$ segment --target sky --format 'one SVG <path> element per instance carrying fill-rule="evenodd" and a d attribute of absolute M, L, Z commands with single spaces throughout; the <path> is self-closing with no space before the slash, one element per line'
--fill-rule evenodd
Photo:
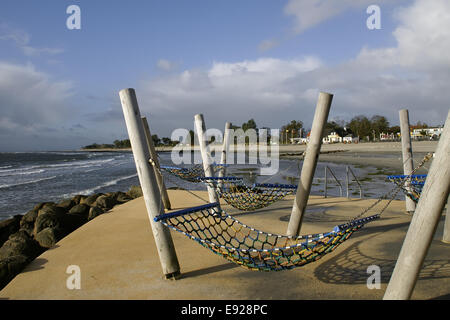
<path fill-rule="evenodd" d="M 92 143 L 107 143 L 128 138 L 118 93 L 123 88 L 135 88 L 142 116 L 147 116 L 152 133 L 169 137 L 176 128 L 194 129 L 194 114 L 203 113 L 207 127 L 223 130 L 226 121 L 240 125 L 253 117 L 259 127 L 279 128 L 292 120 L 300 120 L 310 129 L 319 92 L 328 92 L 334 95 L 329 120 L 346 121 L 357 115 L 384 115 L 392 125 L 398 124 L 398 110 L 408 108 L 411 124 L 420 121 L 432 125 L 442 125 L 450 107 L 450 0 L 229 0 L 225 1 L 197 0 L 119 0 L 115 1 L 97 0 L 2 0 L 0 6 L 0 152 L 19 151 L 73 150 Z M 380 29 L 367 28 L 374 12 L 366 9 L 375 4 L 380 10 Z M 73 11 L 66 12 L 71 5 L 78 5 L 80 29 L 69 29 L 66 21 L 72 22 Z"/>

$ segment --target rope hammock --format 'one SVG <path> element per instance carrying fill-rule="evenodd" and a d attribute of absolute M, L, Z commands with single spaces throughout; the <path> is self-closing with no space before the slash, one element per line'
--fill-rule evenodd
<path fill-rule="evenodd" d="M 278 235 L 257 230 L 242 223 L 222 210 L 218 202 L 181 210 L 161 215 L 154 218 L 155 222 L 159 222 L 197 242 L 206 248 L 226 259 L 250 270 L 269 271 L 277 271 L 295 268 L 316 261 L 334 250 L 345 241 L 349 239 L 354 232 L 360 229 L 366 224 L 380 218 L 381 215 L 395 198 L 398 192 L 402 189 L 400 185 L 397 186 L 378 199 L 370 206 L 346 223 L 338 225 L 329 232 L 318 234 L 312 234 L 295 237 Z M 380 202 L 390 198 L 377 214 L 366 217 L 362 217 Z M 417 168 L 407 178 L 411 178 L 415 171 L 431 158 L 431 154 L 428 154 Z"/>
<path fill-rule="evenodd" d="M 388 180 L 394 183 L 401 188 L 405 195 L 417 203 L 419 201 L 420 195 L 426 180 L 427 175 L 413 175 L 409 176 L 403 175 L 392 175 L 387 177 Z"/>
<path fill-rule="evenodd" d="M 347 223 L 336 226 L 333 230 L 327 233 L 306 235 L 297 237 L 282 236 L 257 230 L 242 223 L 228 214 L 220 208 L 218 203 L 213 203 L 192 208 L 181 210 L 156 217 L 154 221 L 160 221 L 169 228 L 179 232 L 226 259 L 250 270 L 269 271 L 279 271 L 301 266 L 317 260 L 335 249 L 365 224 L 379 218 L 380 214 L 373 215 L 365 218 L 350 221 Z"/>
<path fill-rule="evenodd" d="M 282 184 L 254 184 L 251 186 L 246 185 L 242 182 L 242 178 L 234 177 L 203 177 L 198 179 L 205 182 L 214 188 L 220 197 L 224 199 L 227 203 L 237 209 L 245 211 L 250 211 L 260 209 L 266 207 L 290 194 L 293 194 L 297 187 L 296 185 Z"/>
<path fill-rule="evenodd" d="M 171 166 L 165 166 L 161 165 L 159 168 L 177 177 L 190 182 L 195 182 L 195 183 L 199 182 L 198 178 L 204 177 L 204 170 L 202 164 L 198 164 L 188 168 L 179 167 Z M 215 172 L 223 169 L 227 165 L 221 164 L 212 164 L 213 168 Z"/>

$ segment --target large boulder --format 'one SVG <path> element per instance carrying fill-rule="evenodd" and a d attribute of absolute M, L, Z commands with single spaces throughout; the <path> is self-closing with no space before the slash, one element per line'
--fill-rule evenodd
<path fill-rule="evenodd" d="M 10 235 L 17 232 L 20 228 L 20 222 L 22 218 L 22 215 L 16 215 L 12 218 L 1 221 L 0 222 L 0 247 L 7 241 Z"/>
<path fill-rule="evenodd" d="M 103 195 L 99 197 L 98 197 L 94 203 L 93 206 L 101 207 L 102 208 L 106 210 L 108 210 L 112 208 L 117 203 L 113 196 L 109 195 Z"/>
<path fill-rule="evenodd" d="M 140 186 L 131 186 L 130 190 L 126 193 L 133 199 L 143 196 L 142 190 Z"/>
<path fill-rule="evenodd" d="M 88 221 L 87 215 L 84 215 L 68 213 L 58 218 L 60 219 L 59 220 L 59 225 L 53 228 L 61 231 L 61 236 L 59 239 L 63 238 L 65 236 L 80 227 Z"/>
<path fill-rule="evenodd" d="M 88 217 L 88 221 L 89 221 L 102 214 L 105 212 L 105 209 L 102 208 L 97 206 L 93 206 L 92 208 L 91 206 Z"/>
<path fill-rule="evenodd" d="M 44 205 L 39 211 L 38 209 L 38 217 L 43 214 L 48 214 L 61 215 L 67 212 L 66 211 L 63 207 L 60 207 L 54 204 Z"/>
<path fill-rule="evenodd" d="M 57 206 L 63 208 L 66 212 L 70 210 L 72 207 L 76 205 L 75 201 L 74 201 L 71 199 L 65 199 L 67 200 L 63 200 L 57 204 Z"/>
<path fill-rule="evenodd" d="M 78 204 L 84 199 L 88 197 L 84 195 L 83 195 L 76 195 L 71 199 L 76 203 L 74 204 Z"/>
<path fill-rule="evenodd" d="M 36 234 L 35 239 L 39 244 L 41 247 L 45 248 L 49 248 L 53 247 L 60 238 L 61 234 L 61 231 L 57 229 L 47 227 Z"/>
<path fill-rule="evenodd" d="M 98 197 L 102 195 L 101 193 L 97 193 L 99 194 L 95 194 L 88 196 L 88 197 L 81 200 L 80 203 L 81 204 L 85 204 L 89 206 L 92 206 L 94 202 L 95 202 Z"/>
<path fill-rule="evenodd" d="M 55 205 L 55 203 L 53 202 L 41 202 L 43 203 L 39 203 L 32 209 L 38 211 L 44 207 L 45 206 L 51 205 L 49 206 Z"/>
<path fill-rule="evenodd" d="M 61 219 L 64 214 L 58 214 L 50 212 L 45 212 L 43 213 L 39 213 L 34 226 L 33 234 L 34 236 L 47 227 L 56 228 L 60 227 L 61 223 Z"/>
<path fill-rule="evenodd" d="M 35 258 L 40 252 L 40 248 L 38 244 L 26 231 L 20 230 L 10 236 L 0 249 L 0 260 L 3 259 L 18 255 L 23 255 L 27 257 L 31 260 Z"/>
<path fill-rule="evenodd" d="M 133 199 L 132 198 L 132 197 L 125 193 L 118 191 L 120 192 L 116 192 L 116 199 L 117 203 L 122 204 L 127 202 Z"/>
<path fill-rule="evenodd" d="M 38 210 L 34 209 L 33 209 L 29 211 L 22 217 L 22 218 L 20 222 L 20 228 L 21 230 L 25 230 L 29 235 L 33 235 L 34 225 L 38 215 Z"/>
<path fill-rule="evenodd" d="M 22 271 L 24 267 L 28 264 L 29 260 L 30 259 L 23 255 L 17 255 L 9 257 L 0 260 L 0 290 L 4 288 L 16 275 Z"/>
<path fill-rule="evenodd" d="M 85 216 L 87 217 L 89 212 L 90 206 L 84 203 L 80 203 L 71 208 L 68 213 L 72 214 L 76 214 Z"/>

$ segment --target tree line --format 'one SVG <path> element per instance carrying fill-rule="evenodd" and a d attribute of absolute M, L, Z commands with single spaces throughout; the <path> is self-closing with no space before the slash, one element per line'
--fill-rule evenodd
<path fill-rule="evenodd" d="M 379 115 L 375 115 L 370 118 L 364 115 L 358 115 L 347 121 L 330 121 L 326 123 L 322 137 L 330 136 L 331 132 L 335 132 L 342 137 L 349 135 L 368 141 L 374 141 L 378 140 L 381 133 L 391 134 L 395 135 L 400 132 L 400 126 L 391 126 L 386 117 Z M 309 130 L 305 130 L 303 122 L 299 120 L 292 120 L 280 128 L 280 143 L 287 143 L 292 138 L 305 138 Z M 131 148 L 130 139 L 116 140 L 111 144 L 98 144 L 96 143 L 83 147 L 83 149 L 118 149 Z M 178 141 L 173 141 L 167 137 L 159 138 L 157 134 L 153 134 L 152 139 L 155 146 L 174 146 L 178 144 Z M 244 132 L 250 129 L 254 129 L 258 133 L 258 127 L 254 119 L 251 119 L 239 126 L 233 125 L 230 127 L 234 130 L 242 129 Z M 428 124 L 418 121 L 415 125 L 411 125 L 411 128 L 419 129 L 424 128 L 428 128 Z M 189 129 L 189 135 L 187 139 L 187 143 L 194 144 L 194 131 Z M 270 141 L 270 132 L 268 132 L 268 141 Z M 270 129 L 266 127 L 261 127 L 264 129 Z"/>

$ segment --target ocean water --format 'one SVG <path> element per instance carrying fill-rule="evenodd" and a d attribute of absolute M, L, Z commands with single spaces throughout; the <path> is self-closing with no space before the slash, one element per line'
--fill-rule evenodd
<path fill-rule="evenodd" d="M 16 214 L 23 214 L 40 202 L 52 201 L 57 202 L 81 194 L 85 195 L 118 191 L 127 192 L 132 185 L 139 185 L 137 174 L 132 153 L 128 152 L 75 152 L 0 153 L 0 221 Z M 272 176 L 259 176 L 259 165 L 252 164 L 234 165 L 227 168 L 227 175 L 243 177 L 246 183 L 278 183 L 297 184 L 302 162 L 290 160 L 280 160 L 278 173 Z M 345 189 L 345 166 L 331 163 L 318 163 L 311 194 L 323 195 L 323 186 L 324 166 L 328 165 L 333 171 Z M 386 191 L 386 183 L 383 176 L 370 176 L 371 181 L 363 186 L 365 197 L 376 197 Z M 190 183 L 164 173 L 167 188 L 178 187 L 191 190 L 207 190 L 203 184 Z M 376 169 L 351 167 L 358 177 L 365 177 Z M 160 153 L 160 162 L 164 165 L 173 165 L 170 153 Z M 328 194 L 338 196 L 340 192 L 338 185 L 330 180 Z M 360 196 L 358 190 L 354 184 L 350 196 L 355 197 Z"/>

